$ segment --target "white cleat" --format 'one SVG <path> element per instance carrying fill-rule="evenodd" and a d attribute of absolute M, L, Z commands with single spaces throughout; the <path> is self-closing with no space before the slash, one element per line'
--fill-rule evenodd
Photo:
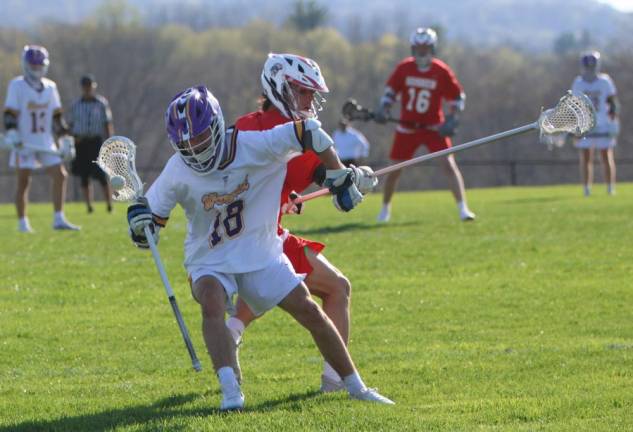
<path fill-rule="evenodd" d="M 333 379 L 325 375 L 321 375 L 321 383 L 320 392 L 325 393 L 330 393 L 345 390 L 345 385 L 343 381 L 339 380 Z"/>
<path fill-rule="evenodd" d="M 35 232 L 30 225 L 25 225 L 27 226 L 21 225 L 18 226 L 18 231 L 22 233 L 33 233 Z"/>
<path fill-rule="evenodd" d="M 468 221 L 473 221 L 476 219 L 476 215 L 471 211 L 469 209 L 465 209 L 465 210 L 460 211 L 460 219 L 465 222 Z"/>
<path fill-rule="evenodd" d="M 245 399 L 243 394 L 238 388 L 237 392 L 231 395 L 224 395 L 220 407 L 220 411 L 241 411 L 244 407 Z"/>
<path fill-rule="evenodd" d="M 81 227 L 78 226 L 73 224 L 65 220 L 60 220 L 62 221 L 54 222 L 53 227 L 54 230 L 63 230 L 76 231 L 80 231 Z"/>
<path fill-rule="evenodd" d="M 390 207 L 384 206 L 383 207 L 377 218 L 377 222 L 382 223 L 386 223 L 390 220 L 391 214 L 391 212 Z"/>
<path fill-rule="evenodd" d="M 350 393 L 350 397 L 357 400 L 373 402 L 390 405 L 395 405 L 395 402 L 379 394 L 376 389 L 369 388 L 365 388 L 358 393 L 353 393 L 355 394 Z"/>

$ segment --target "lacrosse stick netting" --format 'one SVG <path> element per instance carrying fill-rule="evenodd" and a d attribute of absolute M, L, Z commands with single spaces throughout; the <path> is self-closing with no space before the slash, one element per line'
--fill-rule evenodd
<path fill-rule="evenodd" d="M 118 201 L 131 201 L 142 195 L 143 191 L 143 185 L 136 171 L 135 164 L 136 145 L 130 139 L 120 136 L 114 136 L 107 139 L 102 145 L 96 162 L 103 171 L 111 178 L 117 176 L 122 177 L 125 181 L 125 185 L 114 193 L 113 198 Z"/>
<path fill-rule="evenodd" d="M 595 125 L 595 111 L 593 105 L 587 96 L 583 94 L 573 94 L 569 92 L 561 98 L 556 106 L 543 112 L 540 117 L 538 122 L 541 134 L 571 133 L 579 137 L 593 129 Z"/>

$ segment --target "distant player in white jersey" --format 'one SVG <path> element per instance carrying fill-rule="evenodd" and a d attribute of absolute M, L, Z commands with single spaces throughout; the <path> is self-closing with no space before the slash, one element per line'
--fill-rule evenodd
<path fill-rule="evenodd" d="M 277 219 L 288 158 L 310 148 L 316 152 L 327 169 L 325 184 L 331 190 L 335 206 L 341 211 L 350 211 L 363 199 L 359 190 L 377 184 L 373 172 L 343 167 L 333 148 L 331 139 L 314 119 L 292 122 L 264 131 L 238 131 L 232 128 L 225 132 L 223 116 L 219 103 L 204 86 L 189 88 L 175 97 L 167 108 L 166 125 L 170 142 L 177 153 L 170 158 L 162 172 L 147 193 L 146 199 L 129 206 L 128 219 L 133 242 L 141 247 L 148 247 L 143 228 L 150 226 L 157 241 L 159 228 L 164 226 L 173 208 L 178 204 L 183 208 L 188 221 L 184 264 L 190 276 L 193 296 L 201 305 L 203 321 L 203 337 L 219 380 L 223 396 L 220 410 L 241 409 L 245 402 L 236 373 L 235 344 L 224 322 L 225 312 L 232 307 L 232 298 L 237 293 L 258 316 L 278 305 L 310 331 L 322 355 L 342 377 L 352 398 L 390 404 L 394 403 L 364 385 L 338 332 L 319 306 L 311 298 L 303 281 L 304 275 L 297 275 L 282 249 L 282 240 L 277 233 Z"/>
<path fill-rule="evenodd" d="M 585 196 L 590 196 L 593 179 L 593 152 L 595 148 L 600 151 L 604 172 L 604 178 L 607 185 L 607 190 L 610 195 L 615 194 L 616 170 L 613 153 L 619 131 L 619 105 L 616 88 L 610 76 L 605 73 L 600 73 L 600 52 L 592 51 L 582 54 L 581 59 L 581 74 L 576 77 L 572 85 L 572 91 L 586 94 L 591 100 L 596 111 L 596 127 L 583 138 L 577 140 L 576 145 L 581 151 L 580 156 L 581 172 Z"/>
<path fill-rule="evenodd" d="M 62 115 L 61 103 L 55 82 L 45 77 L 49 64 L 49 54 L 43 46 L 29 45 L 24 47 L 22 59 L 23 76 L 19 76 L 10 81 L 7 92 L 4 111 L 5 141 L 13 147 L 10 157 L 10 167 L 16 168 L 17 178 L 16 206 L 19 222 L 18 229 L 22 232 L 33 232 L 27 214 L 28 195 L 32 171 L 39 168 L 44 168 L 53 180 L 53 195 L 54 215 L 53 228 L 59 230 L 80 230 L 77 226 L 70 223 L 64 218 L 63 207 L 65 198 L 67 174 L 62 159 L 59 155 L 43 152 L 58 150 L 54 136 L 67 138 L 69 131 Z M 38 151 L 33 148 L 44 150 Z"/>

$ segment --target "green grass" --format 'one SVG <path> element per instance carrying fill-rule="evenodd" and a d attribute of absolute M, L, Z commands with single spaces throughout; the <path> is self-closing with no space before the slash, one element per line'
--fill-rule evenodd
<path fill-rule="evenodd" d="M 96 214 L 86 215 L 81 204 L 68 205 L 69 219 L 84 226 L 80 233 L 52 232 L 50 205 L 31 206 L 34 235 L 18 235 L 12 205 L 0 207 L 0 431 L 112 431 L 364 430 L 598 431 L 633 430 L 633 185 L 619 185 L 618 195 L 610 198 L 598 187 L 591 198 L 583 198 L 579 186 L 471 190 L 468 198 L 479 219 L 470 224 L 459 223 L 454 205 L 447 191 L 397 194 L 392 222 L 385 226 L 373 223 L 381 202 L 376 194 L 350 215 L 337 213 L 327 198 L 309 203 L 303 216 L 287 218 L 289 226 L 299 234 L 328 243 L 324 254 L 353 281 L 351 352 L 365 381 L 396 401 L 395 408 L 350 401 L 345 394 L 318 395 L 321 360 L 307 333 L 279 310 L 270 313 L 247 330 L 241 354 L 247 410 L 240 414 L 218 415 L 219 390 L 201 339 L 199 310 L 191 298 L 181 263 L 185 220 L 178 210 L 162 234 L 160 248 L 182 311 L 206 370 L 194 374 L 149 252 L 134 249 L 127 238 L 124 205 L 108 216 L 99 204 Z"/>

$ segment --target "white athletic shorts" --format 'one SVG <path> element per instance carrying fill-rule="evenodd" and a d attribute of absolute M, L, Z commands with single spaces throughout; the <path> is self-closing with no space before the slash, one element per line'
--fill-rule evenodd
<path fill-rule="evenodd" d="M 40 152 L 27 149 L 23 149 L 21 150 L 12 150 L 9 160 L 9 165 L 11 168 L 30 169 L 35 170 L 33 169 L 45 168 L 61 164 L 63 159 L 60 156 L 48 153 Z"/>
<path fill-rule="evenodd" d="M 613 148 L 616 146 L 617 141 L 615 137 L 610 137 L 606 136 L 604 137 L 586 137 L 582 138 L 576 142 L 575 146 L 580 149 L 590 149 L 592 148 L 600 150 L 605 150 Z"/>
<path fill-rule="evenodd" d="M 192 283 L 204 276 L 211 276 L 217 279 L 223 286 L 227 296 L 227 309 L 230 314 L 234 313 L 234 298 L 237 293 L 247 304 L 254 314 L 260 315 L 273 308 L 278 304 L 296 287 L 304 280 L 306 274 L 296 274 L 286 254 L 282 254 L 266 267 L 260 270 L 246 273 L 224 273 L 215 271 L 211 268 L 199 267 L 192 268 L 189 272 Z"/>

